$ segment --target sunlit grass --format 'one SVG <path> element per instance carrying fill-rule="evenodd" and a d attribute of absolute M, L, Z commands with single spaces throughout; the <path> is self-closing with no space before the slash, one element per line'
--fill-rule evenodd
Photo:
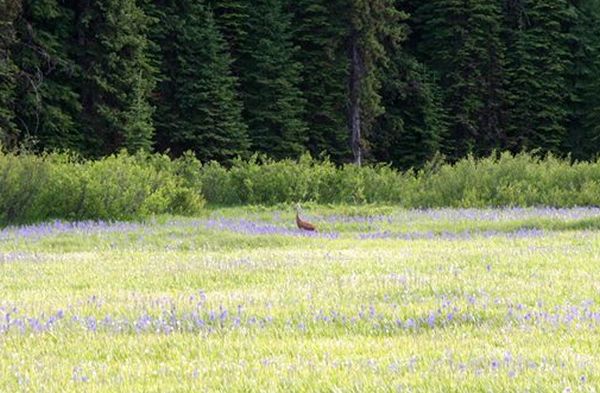
<path fill-rule="evenodd" d="M 600 209 L 454 210 L 408 211 L 384 207 L 316 207 L 306 208 L 305 216 L 320 227 L 319 234 L 305 236 L 294 229 L 293 214 L 289 209 L 236 208 L 212 211 L 208 216 L 192 219 L 163 217 L 145 223 L 123 224 L 53 224 L 23 228 L 5 228 L 0 234 L 0 391 L 406 391 L 594 391 L 599 384 L 600 360 L 596 350 L 600 337 L 600 232 L 595 231 Z"/>

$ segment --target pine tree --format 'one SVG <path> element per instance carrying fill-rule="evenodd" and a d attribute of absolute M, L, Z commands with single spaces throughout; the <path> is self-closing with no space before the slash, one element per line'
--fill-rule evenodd
<path fill-rule="evenodd" d="M 15 144 L 17 136 L 17 130 L 15 122 L 14 102 L 15 96 L 17 73 L 18 70 L 12 58 L 11 49 L 15 42 L 15 30 L 14 23 L 21 9 L 21 0 L 0 0 L 0 145 L 5 145 L 11 147 Z"/>
<path fill-rule="evenodd" d="M 234 75 L 239 78 L 241 71 L 238 62 L 241 55 L 242 48 L 241 47 L 246 40 L 247 36 L 247 25 L 252 22 L 249 19 L 249 8 L 253 5 L 249 2 L 244 0 L 209 0 L 210 7 L 213 11 L 218 28 L 227 44 L 232 61 L 231 68 Z"/>
<path fill-rule="evenodd" d="M 447 128 L 446 117 L 443 109 L 441 92 L 431 73 L 426 68 L 410 55 L 400 51 L 390 61 L 384 72 L 382 92 L 382 102 L 386 110 L 384 114 L 378 118 L 374 126 L 372 140 L 372 148 L 373 154 L 377 161 L 390 163 L 395 167 L 405 170 L 411 168 L 419 168 L 434 157 L 436 153 L 442 150 L 442 143 L 447 134 Z"/>
<path fill-rule="evenodd" d="M 349 33 L 347 43 L 348 56 L 350 61 L 349 90 L 349 117 L 351 136 L 351 143 L 355 164 L 361 165 L 365 152 L 368 148 L 369 132 L 376 118 L 384 112 L 379 91 L 381 84 L 381 76 L 378 72 L 378 66 L 389 61 L 389 54 L 398 48 L 399 43 L 405 39 L 405 27 L 402 21 L 406 18 L 405 14 L 399 11 L 391 0 L 349 0 L 348 8 L 349 14 Z"/>
<path fill-rule="evenodd" d="M 292 45 L 291 28 L 291 16 L 284 10 L 282 0 L 258 0 L 250 2 L 252 7 L 248 7 L 249 17 L 252 22 L 248 24 L 239 59 L 241 89 L 244 105 L 244 118 L 248 126 L 253 150 L 278 158 L 297 157 L 304 151 L 306 140 L 306 125 L 303 119 L 305 108 L 305 101 L 299 88 L 301 81 L 301 65 L 294 59 L 297 48 Z"/>
<path fill-rule="evenodd" d="M 57 0 L 24 0 L 22 6 L 22 12 L 16 24 L 17 30 L 17 41 L 13 47 L 13 56 L 18 72 L 15 102 L 16 123 L 19 129 L 20 136 L 37 142 L 36 149 L 69 149 L 80 151 L 82 147 L 82 138 L 78 116 L 81 108 L 76 88 L 80 73 L 79 68 L 70 55 L 71 38 L 74 33 L 74 15 L 72 9 Z"/>
<path fill-rule="evenodd" d="M 598 93 L 600 89 L 600 0 L 582 0 L 577 4 L 575 25 L 571 29 L 571 42 L 572 66 L 569 73 L 568 83 L 571 88 L 569 115 L 569 134 L 565 144 L 565 150 L 571 154 L 574 159 L 590 159 L 600 155 L 600 97 Z"/>
<path fill-rule="evenodd" d="M 569 88 L 567 84 L 568 72 L 571 66 L 571 56 L 569 50 L 570 35 L 566 27 L 573 22 L 573 11 L 566 0 L 526 0 L 519 2 L 505 1 L 504 13 L 507 27 L 506 40 L 508 44 L 507 69 L 509 113 L 507 127 L 509 146 L 513 151 L 539 149 L 543 152 L 551 152 L 560 153 L 565 141 L 567 131 Z"/>
<path fill-rule="evenodd" d="M 348 99 L 349 61 L 345 45 L 349 30 L 349 22 L 344 17 L 345 1 L 319 0 L 301 0 L 293 3 L 295 28 L 294 40 L 300 49 L 297 53 L 297 59 L 302 65 L 302 79 L 301 88 L 306 99 L 305 121 L 308 127 L 307 134 L 308 138 L 307 145 L 310 152 L 315 156 L 325 153 L 335 162 L 346 162 L 351 160 L 352 155 L 347 121 Z"/>
<path fill-rule="evenodd" d="M 504 55 L 505 50 L 501 38 L 501 9 L 499 1 L 481 0 L 474 0 L 467 2 L 460 0 L 443 0 L 434 2 L 418 1 L 415 26 L 421 41 L 417 46 L 420 59 L 439 75 L 440 83 L 444 96 L 444 106 L 448 109 L 450 133 L 449 154 L 452 158 L 457 159 L 469 153 L 486 156 L 492 150 L 505 146 L 504 125 L 505 94 L 503 85 L 505 60 Z"/>
<path fill-rule="evenodd" d="M 154 130 L 151 120 L 152 107 L 149 102 L 149 96 L 154 84 L 153 72 L 148 56 L 148 47 L 147 28 L 150 21 L 134 0 L 109 0 L 95 1 L 74 1 L 72 5 L 76 12 L 76 44 L 74 50 L 74 56 L 81 70 L 81 80 L 77 87 L 83 106 L 80 120 L 88 153 L 95 155 L 109 154 L 123 148 L 133 151 L 141 148 L 147 150 L 151 149 Z"/>
<path fill-rule="evenodd" d="M 217 28 L 211 10 L 195 1 L 165 1 L 161 7 L 160 14 L 156 15 L 162 28 L 161 34 L 154 37 L 160 49 L 161 67 L 161 80 L 157 91 L 159 96 L 156 120 L 159 146 L 170 149 L 176 156 L 187 150 L 193 150 L 202 161 L 214 160 L 227 162 L 238 156 L 245 156 L 248 151 L 249 143 L 246 126 L 241 119 L 241 103 L 236 94 L 237 79 L 231 74 L 231 59 L 227 51 L 227 45 Z"/>

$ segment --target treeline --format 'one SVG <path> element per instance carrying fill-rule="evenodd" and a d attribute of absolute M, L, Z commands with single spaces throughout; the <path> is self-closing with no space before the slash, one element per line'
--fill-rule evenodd
<path fill-rule="evenodd" d="M 235 159 L 226 167 L 214 161 L 203 166 L 193 155 L 187 154 L 175 160 L 165 155 L 139 152 L 132 156 L 124 152 L 97 160 L 87 160 L 68 154 L 0 153 L 0 226 L 56 219 L 80 220 L 89 219 L 119 220 L 143 218 L 160 214 L 198 215 L 206 203 L 214 206 L 259 205 L 289 205 L 299 202 L 311 202 L 321 204 L 392 204 L 403 208 L 538 206 L 568 207 L 579 206 L 600 206 L 600 161 L 575 163 L 549 156 L 542 159 L 524 153 L 514 156 L 509 153 L 496 154 L 480 159 L 469 157 L 451 165 L 437 160 L 428 162 L 421 170 L 401 172 L 386 165 L 365 165 L 360 167 L 353 164 L 336 165 L 329 161 L 316 160 L 305 154 L 298 160 L 274 160 L 254 156 L 248 160 Z"/>
<path fill-rule="evenodd" d="M 0 0 L 0 141 L 8 149 L 24 144 L 37 151 L 66 149 L 94 159 L 125 149 L 165 152 L 175 157 L 190 149 L 203 162 L 214 160 L 229 166 L 236 157 L 247 158 L 257 152 L 275 159 L 296 159 L 308 150 L 314 157 L 328 156 L 336 164 L 360 161 L 389 163 L 398 168 L 421 167 L 439 152 L 453 161 L 469 155 L 484 157 L 495 151 L 552 153 L 577 159 L 594 159 L 600 150 L 600 0 L 98 0 Z"/>

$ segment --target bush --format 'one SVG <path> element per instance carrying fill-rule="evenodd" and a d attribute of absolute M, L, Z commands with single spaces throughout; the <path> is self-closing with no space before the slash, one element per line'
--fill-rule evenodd
<path fill-rule="evenodd" d="M 50 167 L 44 157 L 39 157 L 32 155 L 23 155 L 18 157 L 11 155 L 0 154 L 0 224 L 21 221 L 31 221 L 36 219 L 34 210 L 39 209 L 39 199 L 42 192 L 47 185 L 50 174 Z"/>
<path fill-rule="evenodd" d="M 309 202 L 325 204 L 351 204 L 374 203 L 395 205 L 407 208 L 450 207 L 546 206 L 565 207 L 580 205 L 600 205 L 600 161 L 574 163 L 551 156 L 542 159 L 526 154 L 513 155 L 505 153 L 481 159 L 469 157 L 454 164 L 448 164 L 438 159 L 419 171 L 399 172 L 385 165 L 359 167 L 349 164 L 337 167 L 328 160 L 318 161 L 305 154 L 298 160 L 274 161 L 257 155 L 246 161 L 238 159 L 228 169 L 213 161 L 202 166 L 190 153 L 174 161 L 165 155 L 142 153 L 131 155 L 121 153 L 96 161 L 86 161 L 64 153 L 43 154 L 38 156 L 26 153 L 0 153 L 0 225 L 60 218 L 72 220 L 89 219 L 121 220 L 136 219 L 163 213 L 190 215 L 200 213 L 205 201 L 214 205 L 238 205 L 242 204 L 269 205 Z"/>
<path fill-rule="evenodd" d="M 318 161 L 305 154 L 297 161 L 288 160 L 276 161 L 254 156 L 250 161 L 237 160 L 229 170 L 214 162 L 201 167 L 202 192 L 208 203 L 216 205 L 257 204 L 270 205 L 299 202 L 360 204 L 365 203 L 395 204 L 406 208 L 528 206 L 543 205 L 561 207 L 580 205 L 600 205 L 600 161 L 592 162 L 574 163 L 551 156 L 541 159 L 531 155 L 505 153 L 481 159 L 469 157 L 454 164 L 443 163 L 438 159 L 419 171 L 399 172 L 385 165 L 357 167 L 349 164 L 336 168 L 329 160 Z"/>
<path fill-rule="evenodd" d="M 204 202 L 201 191 L 199 162 L 188 155 L 172 162 L 167 156 L 146 154 L 130 155 L 122 153 L 96 161 L 83 161 L 67 154 L 54 153 L 41 155 L 0 153 L 0 224 L 23 223 L 52 219 L 81 220 L 86 219 L 123 220 L 144 218 L 151 215 L 167 213 L 178 214 L 197 214 L 203 208 Z"/>

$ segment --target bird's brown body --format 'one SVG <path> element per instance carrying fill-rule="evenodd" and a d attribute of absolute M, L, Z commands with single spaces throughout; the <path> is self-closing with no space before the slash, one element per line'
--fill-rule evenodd
<path fill-rule="evenodd" d="M 297 211 L 296 218 L 296 222 L 299 229 L 309 231 L 316 231 L 316 227 L 312 224 L 308 222 L 304 221 L 299 217 L 299 213 Z"/>

